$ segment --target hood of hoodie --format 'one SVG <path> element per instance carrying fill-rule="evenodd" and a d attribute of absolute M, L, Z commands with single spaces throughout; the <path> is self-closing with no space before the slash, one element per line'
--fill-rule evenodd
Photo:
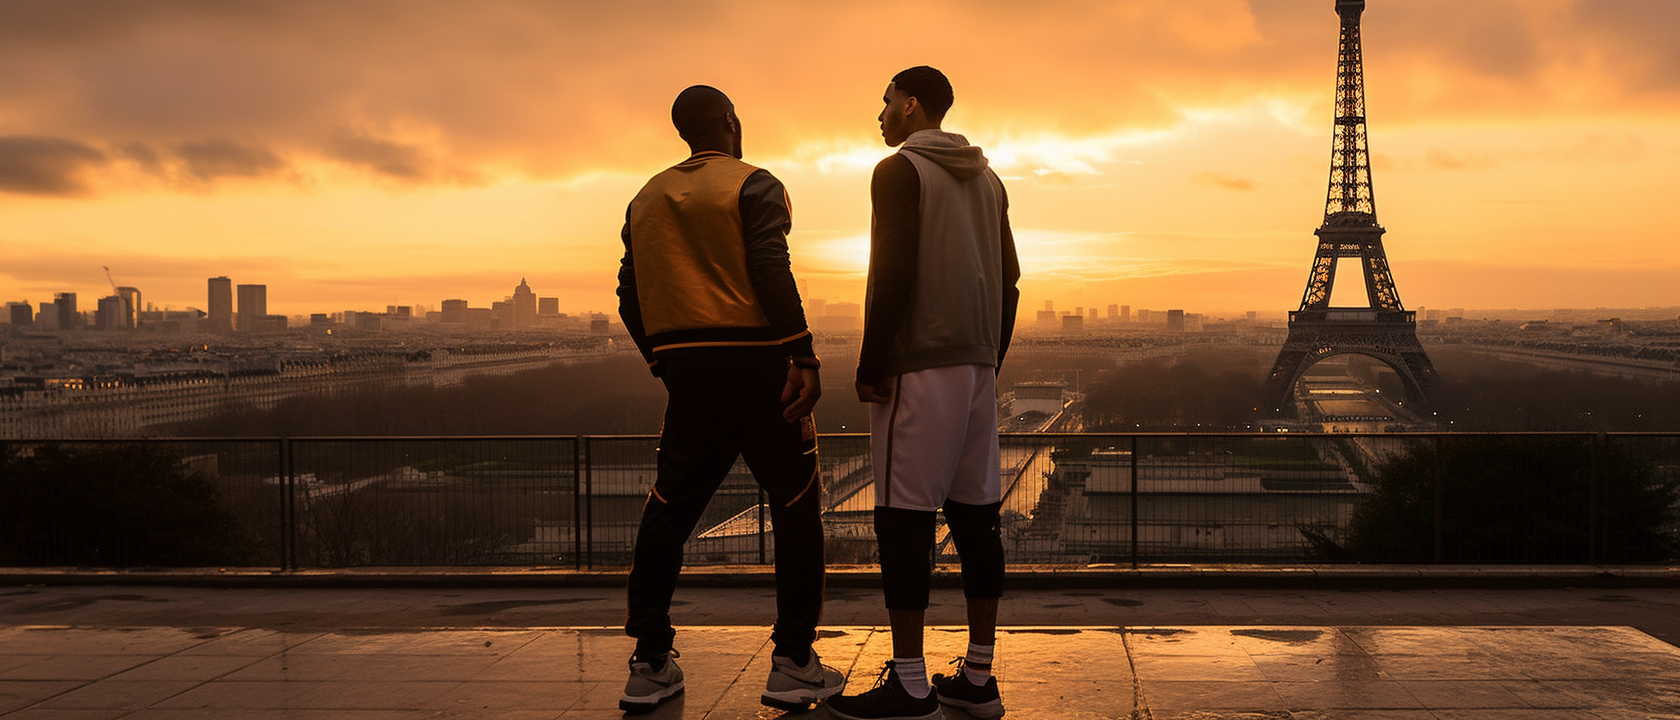
<path fill-rule="evenodd" d="M 902 145 L 902 151 L 914 153 L 937 163 L 959 180 L 968 180 L 981 174 L 988 167 L 988 162 L 979 147 L 970 145 L 964 136 L 935 129 L 928 129 L 911 133 Z"/>

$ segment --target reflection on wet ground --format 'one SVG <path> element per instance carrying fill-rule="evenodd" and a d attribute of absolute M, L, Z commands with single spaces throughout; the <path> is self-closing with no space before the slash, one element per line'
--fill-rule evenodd
<path fill-rule="evenodd" d="M 1185 626 L 1167 627 L 1011 627 L 999 637 L 997 670 L 1009 717 L 1028 719 L 1164 718 L 1680 718 L 1680 650 L 1632 628 L 1613 626 Z M 18 626 L 0 628 L 0 716 L 7 718 L 468 718 L 619 718 L 616 705 L 631 644 L 616 628 L 582 627 L 352 629 L 297 631 L 251 628 Z M 763 626 L 685 628 L 677 640 L 688 682 L 685 695 L 650 718 L 769 718 L 781 715 L 758 704 L 771 651 Z M 848 673 L 853 693 L 869 687 L 891 648 L 881 627 L 825 628 L 816 646 L 826 662 Z M 928 633 L 929 666 L 937 670 L 963 650 L 966 637 L 958 627 L 936 627 Z M 792 718 L 826 719 L 821 709 Z"/>

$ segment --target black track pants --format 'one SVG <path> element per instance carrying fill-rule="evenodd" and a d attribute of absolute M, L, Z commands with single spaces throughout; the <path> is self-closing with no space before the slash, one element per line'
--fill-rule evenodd
<path fill-rule="evenodd" d="M 768 497 L 776 549 L 777 618 L 771 637 L 779 649 L 809 647 L 821 614 L 824 586 L 823 538 L 814 425 L 809 420 L 785 423 L 779 398 L 787 377 L 786 359 L 779 349 L 705 349 L 661 354 L 662 377 L 669 393 L 659 445 L 656 482 L 646 501 L 636 541 L 628 588 L 627 634 L 637 639 L 637 654 L 647 656 L 670 650 L 674 634 L 669 608 L 681 568 L 683 546 L 737 457 L 743 457 Z"/>

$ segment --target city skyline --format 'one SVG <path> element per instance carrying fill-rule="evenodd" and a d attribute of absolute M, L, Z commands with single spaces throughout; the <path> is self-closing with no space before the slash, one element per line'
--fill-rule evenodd
<path fill-rule="evenodd" d="M 201 307 L 207 277 L 268 284 L 268 308 L 282 315 L 441 302 L 437 287 L 487 305 L 522 275 L 568 308 L 612 313 L 622 207 L 647 176 L 686 154 L 667 121 L 670 98 L 687 83 L 711 82 L 735 97 L 746 130 L 746 160 L 773 170 L 794 200 L 793 267 L 815 298 L 860 300 L 867 250 L 869 168 L 885 154 L 873 121 L 884 80 L 903 66 L 928 62 L 951 74 L 959 98 L 946 127 L 981 143 L 1009 185 L 1028 304 L 1181 308 L 1213 314 L 1286 311 L 1296 304 L 1324 192 L 1335 47 L 1331 1 L 1290 3 L 1052 2 L 1023 13 L 1015 6 L 963 6 L 960 32 L 908 50 L 882 32 L 887 5 L 852 3 L 711 18 L 655 8 L 583 8 L 514 2 L 443 6 L 365 2 L 329 7 L 138 7 L 94 15 L 73 7 L 15 6 L 0 11 L 0 245 L 0 301 L 48 302 L 55 293 L 78 293 L 91 307 L 114 284 L 141 289 L 156 306 Z M 1635 307 L 1679 304 L 1680 233 L 1654 213 L 1680 181 L 1680 56 L 1662 31 L 1680 21 L 1675 3 L 1377 1 L 1366 12 L 1365 39 L 1376 185 L 1394 270 L 1409 307 Z M 786 36 L 776 64 L 710 53 L 699 63 L 691 23 L 728 37 Z M 943 4 L 892 5 L 900 23 L 947 16 Z M 616 52 L 630 36 L 660 45 L 659 53 Z"/>

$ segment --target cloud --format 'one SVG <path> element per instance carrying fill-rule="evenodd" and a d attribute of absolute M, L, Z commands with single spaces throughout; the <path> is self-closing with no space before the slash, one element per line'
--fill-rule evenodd
<path fill-rule="evenodd" d="M 31 136 L 0 136 L 0 191 L 22 194 L 67 196 L 85 194 L 89 189 L 85 174 L 93 168 L 106 164 L 108 160 L 105 154 L 96 148 L 71 140 L 51 137 Z"/>
<path fill-rule="evenodd" d="M 901 67 L 929 61 L 950 73 L 958 92 L 951 123 L 969 134 L 1098 136 L 1170 126 L 1186 107 L 1224 107 L 1263 97 L 1318 98 L 1313 117 L 1330 101 L 1336 21 L 1328 3 L 1269 0 L 1154 0 L 1002 2 L 860 0 L 820 4 L 738 0 L 699 14 L 679 0 L 596 3 L 485 0 L 473 3 L 367 0 L 327 3 L 237 3 L 163 0 L 149 3 L 108 3 L 93 13 L 79 3 L 11 3 L 0 6 L 0 113 L 14 133 L 72 136 L 102 148 L 135 141 L 159 149 L 193 138 L 244 137 L 297 164 L 324 157 L 403 183 L 455 182 L 458 171 L 557 179 L 603 169 L 654 169 L 684 149 L 667 123 L 670 99 L 694 81 L 714 83 L 733 95 L 746 125 L 748 152 L 788 157 L 809 143 L 870 143 L 881 87 Z M 1665 31 L 1680 21 L 1680 2 L 1649 1 L 1415 0 L 1373 5 L 1365 15 L 1366 62 L 1373 118 L 1390 123 L 1470 117 L 1520 120 L 1553 113 L 1613 116 L 1670 112 L 1680 104 L 1680 53 Z M 902 26 L 937 23 L 941 30 L 908 47 L 880 25 L 886 15 Z M 189 176 L 234 177 L 228 164 L 197 162 Z M 760 44 L 773 46 L 762 53 L 716 53 L 718 44 Z"/>
<path fill-rule="evenodd" d="M 260 145 L 239 143 L 222 140 L 207 140 L 181 143 L 175 149 L 175 153 L 182 162 L 183 172 L 200 181 L 208 182 L 224 178 L 252 178 L 273 175 L 289 168 L 288 164 L 273 152 Z"/>
<path fill-rule="evenodd" d="M 1451 171 L 1462 170 L 1476 170 L 1494 167 L 1498 164 L 1493 158 L 1481 153 L 1461 152 L 1455 152 L 1438 148 L 1428 150 L 1425 156 L 1427 164 L 1432 168 Z"/>
<path fill-rule="evenodd" d="M 1199 173 L 1192 178 L 1195 183 L 1223 189 L 1241 192 L 1252 191 L 1257 188 L 1257 184 L 1250 180 L 1228 176 L 1217 172 L 1207 171 Z"/>
<path fill-rule="evenodd" d="M 348 132 L 341 132 L 333 137 L 323 148 L 328 156 L 354 166 L 362 167 L 380 175 L 401 180 L 414 181 L 426 179 L 431 173 L 432 162 L 418 145 L 401 143 Z"/>

